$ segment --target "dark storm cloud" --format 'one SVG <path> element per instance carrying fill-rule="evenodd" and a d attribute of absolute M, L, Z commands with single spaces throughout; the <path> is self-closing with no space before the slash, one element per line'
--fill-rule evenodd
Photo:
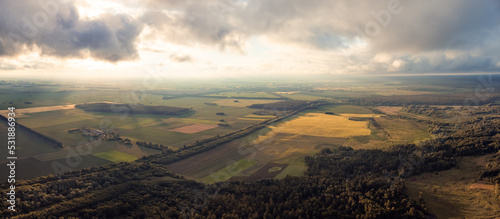
<path fill-rule="evenodd" d="M 113 62 L 138 58 L 136 46 L 137 39 L 142 30 L 142 25 L 126 15 L 104 15 L 94 19 L 83 19 L 79 17 L 77 10 L 71 2 L 63 3 L 52 0 L 43 0 L 39 1 L 33 0 L 24 1 L 2 0 L 2 6 L 0 10 L 0 56 L 14 56 L 23 52 L 26 48 L 31 50 L 35 46 L 39 48 L 42 54 L 64 58 L 69 57 L 79 57 L 84 58 L 89 56 L 95 59 Z"/>
<path fill-rule="evenodd" d="M 354 37 L 360 37 L 368 41 L 380 51 L 429 51 L 443 49 L 467 49 L 486 44 L 484 40 L 496 39 L 500 20 L 499 1 L 477 1 L 455 0 L 427 1 L 394 0 L 380 1 L 351 1 L 339 0 L 335 1 L 327 0 L 308 1 L 304 0 L 279 0 L 275 1 L 259 0 L 251 0 L 239 15 L 243 20 L 243 27 L 250 32 L 266 33 L 283 40 L 310 39 L 309 43 L 318 45 L 318 40 L 336 42 L 332 45 L 342 45 L 342 42 Z M 327 46 L 321 48 L 330 49 L 333 47 Z"/>
<path fill-rule="evenodd" d="M 178 16 L 166 21 L 188 30 L 192 40 L 198 40 L 205 43 L 220 43 L 229 33 L 238 33 L 245 37 L 252 35 L 264 34 L 285 42 L 305 43 L 322 49 L 334 49 L 343 46 L 355 37 L 362 37 L 378 49 L 384 51 L 427 51 L 443 49 L 465 49 L 484 44 L 484 39 L 490 39 L 498 34 L 500 1 L 478 1 L 456 0 L 426 1 L 397 0 L 375 1 L 318 0 L 314 1 L 302 0 L 251 0 L 247 1 L 225 0 L 189 1 L 163 0 L 152 0 L 147 3 L 157 9 L 171 9 L 183 12 Z M 377 33 L 374 37 L 366 27 L 372 24 L 378 25 Z"/>
<path fill-rule="evenodd" d="M 410 52 L 431 51 L 445 49 L 459 49 L 464 50 L 471 49 L 481 46 L 486 46 L 493 41 L 496 41 L 499 33 L 500 11 L 500 1 L 496 0 L 492 1 L 470 1 L 443 0 L 439 1 L 400 1 L 406 3 L 401 5 L 402 12 L 392 17 L 386 28 L 381 28 L 379 35 L 369 39 L 377 49 L 388 51 L 406 51 Z"/>
<path fill-rule="evenodd" d="M 454 0 L 427 1 L 396 0 L 377 1 L 317 0 L 247 0 L 213 0 L 201 1 L 150 0 L 147 4 L 151 10 L 143 16 L 143 20 L 154 28 L 160 36 L 172 42 L 191 45 L 202 44 L 242 50 L 245 41 L 252 36 L 262 35 L 278 43 L 292 44 L 323 50 L 339 50 L 349 48 L 353 49 L 352 42 L 366 41 L 368 45 L 368 50 L 363 50 L 364 54 L 353 54 L 349 59 L 357 59 L 357 65 L 372 66 L 370 57 L 374 58 L 379 53 L 394 54 L 389 63 L 376 63 L 376 68 L 367 70 L 378 71 L 382 69 L 390 69 L 394 71 L 393 61 L 400 63 L 400 71 L 414 72 L 471 71 L 500 71 L 500 61 L 498 37 L 500 33 L 500 0 L 480 1 Z M 461 56 L 441 58 L 450 53 L 463 52 Z M 408 56 L 413 58 L 405 60 L 396 60 L 402 56 Z M 174 10 L 178 13 L 167 14 L 161 11 Z M 429 55 L 429 53 L 440 53 L 440 55 Z"/>

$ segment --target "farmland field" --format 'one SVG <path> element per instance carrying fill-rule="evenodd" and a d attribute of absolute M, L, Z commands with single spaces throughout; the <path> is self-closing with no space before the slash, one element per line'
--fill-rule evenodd
<path fill-rule="evenodd" d="M 191 134 L 214 128 L 218 126 L 214 125 L 198 124 L 194 124 L 192 125 L 184 126 L 177 128 L 171 129 L 168 131 L 178 132 L 182 133 Z"/>
<path fill-rule="evenodd" d="M 312 95 L 305 94 L 299 93 L 295 93 L 291 94 L 282 94 L 282 96 L 289 98 L 293 100 L 314 100 L 325 99 L 325 97 L 323 97 Z"/>
<path fill-rule="evenodd" d="M 117 151 L 109 151 L 105 152 L 102 152 L 94 154 L 93 155 L 100 158 L 116 163 L 121 162 L 128 162 L 136 160 L 137 158 L 128 154 Z"/>
<path fill-rule="evenodd" d="M 207 98 L 184 98 L 186 99 L 181 106 L 193 108 L 194 113 L 186 115 L 176 116 L 154 115 L 133 115 L 125 113 L 102 113 L 88 112 L 78 109 L 43 112 L 26 114 L 30 116 L 25 118 L 19 118 L 21 123 L 41 133 L 52 137 L 60 141 L 65 145 L 71 146 L 85 139 L 83 136 L 67 133 L 68 129 L 86 127 L 99 128 L 101 125 L 106 124 L 115 129 L 120 135 L 144 141 L 167 145 L 174 148 L 182 147 L 184 145 L 193 143 L 197 140 L 207 138 L 219 134 L 223 134 L 246 127 L 258 121 L 255 120 L 242 120 L 238 118 L 247 116 L 256 111 L 255 109 L 212 106 L 204 104 Z M 180 133 L 171 130 L 181 127 L 194 124 L 201 124 L 210 125 L 210 129 L 205 129 L 195 133 Z M 232 126 L 224 127 L 213 126 L 218 124 L 220 119 L 223 119 Z M 161 100 L 171 104 L 177 103 L 182 100 L 172 99 L 174 100 Z M 217 116 L 216 112 L 225 112 L 225 116 Z"/>
<path fill-rule="evenodd" d="M 28 114 L 35 113 L 52 111 L 65 110 L 74 109 L 75 105 L 74 104 L 72 105 L 52 106 L 43 107 L 23 108 L 15 110 L 16 116 L 18 118 L 23 116 L 23 114 Z M 7 110 L 2 110 L 1 109 L 0 114 L 6 116 L 9 111 Z"/>
<path fill-rule="evenodd" d="M 255 104 L 264 104 L 269 103 L 280 102 L 280 100 L 265 100 L 247 99 L 221 99 L 219 100 L 211 102 L 221 106 L 240 107 L 246 107 Z"/>
<path fill-rule="evenodd" d="M 214 183 L 222 181 L 225 181 L 247 169 L 253 165 L 257 163 L 257 161 L 253 160 L 246 159 L 242 159 L 240 160 L 230 164 L 224 168 L 207 176 L 202 179 L 203 182 L 208 183 Z"/>
<path fill-rule="evenodd" d="M 18 109 L 18 122 L 44 135 L 60 141 L 63 145 L 64 149 L 58 149 L 32 137 L 27 137 L 22 131 L 18 133 L 22 138 L 18 150 L 19 155 L 30 159 L 26 161 L 39 167 L 40 171 L 27 171 L 25 177 L 29 178 L 46 174 L 53 173 L 52 163 L 58 161 L 66 165 L 65 158 L 83 160 L 76 168 L 82 168 L 92 166 L 92 164 L 101 165 L 113 162 L 131 161 L 140 157 L 160 153 L 160 151 L 136 145 L 135 141 L 143 141 L 166 145 L 173 150 L 193 143 L 199 140 L 231 132 L 274 117 L 273 115 L 266 115 L 262 116 L 251 114 L 257 110 L 244 107 L 231 107 L 205 104 L 219 99 L 192 97 L 169 99 L 162 99 L 160 95 L 150 95 L 146 99 L 152 101 L 145 104 L 185 107 L 193 110 L 193 112 L 178 116 L 158 115 L 130 114 L 124 111 L 112 113 L 86 112 L 80 109 L 73 108 L 74 104 L 69 105 L 43 106 Z M 68 130 L 78 128 L 89 128 L 100 129 L 106 127 L 117 133 L 123 138 L 128 138 L 132 140 L 132 145 L 127 145 L 114 141 L 102 141 L 93 146 L 86 137 L 80 134 L 68 133 Z M 76 149 L 83 145 L 91 145 L 89 151 L 93 154 L 81 154 L 70 151 Z M 249 103 L 275 102 L 275 100 L 242 100 Z M 217 125 L 223 119 L 228 126 L 222 127 Z M 224 112 L 225 116 L 217 116 L 217 112 Z M 108 102 L 109 98 L 101 98 L 100 99 Z M 78 96 L 78 92 L 72 93 Z M 2 130 L 7 127 L 1 126 Z"/>
<path fill-rule="evenodd" d="M 402 108 L 403 107 L 397 107 L 383 106 L 379 106 L 381 107 L 377 107 L 377 109 L 389 115 L 397 115 L 398 113 Z"/>
<path fill-rule="evenodd" d="M 174 171 L 188 177 L 206 182 L 213 182 L 215 178 L 226 180 L 232 178 L 254 180 L 264 177 L 284 178 L 288 175 L 293 176 L 302 176 L 307 168 L 304 161 L 304 157 L 313 155 L 323 148 L 332 148 L 344 145 L 351 136 L 357 136 L 370 135 L 371 131 L 368 127 L 368 121 L 357 121 L 349 120 L 350 117 L 357 117 L 371 118 L 380 116 L 361 106 L 327 106 L 304 112 L 290 118 L 255 132 L 248 136 L 222 145 L 205 153 L 191 157 L 167 166 Z M 226 169 L 231 163 L 242 160 L 252 160 L 257 162 L 233 172 Z M 266 168 L 274 168 L 271 164 L 282 165 L 280 170 L 270 174 Z M 346 114 L 326 115 L 325 110 Z M 248 115 L 251 119 L 254 115 Z"/>
<path fill-rule="evenodd" d="M 396 118 L 391 118 L 375 114 L 369 109 L 361 106 L 343 105 L 326 105 L 313 110 L 307 110 L 296 115 L 255 132 L 248 136 L 222 145 L 212 150 L 169 165 L 171 169 L 175 172 L 188 177 L 206 182 L 213 181 L 208 180 L 210 175 L 214 173 L 222 173 L 226 174 L 220 179 L 257 180 L 256 176 L 268 177 L 272 175 L 275 178 L 280 179 L 288 176 L 302 176 L 307 168 L 304 160 L 304 156 L 311 156 L 317 153 L 323 148 L 335 148 L 339 146 L 348 146 L 358 149 L 370 149 L 374 148 L 383 149 L 395 144 L 413 143 L 431 138 L 428 126 L 407 120 Z M 229 177 L 225 168 L 233 162 L 241 159 L 250 159 L 258 162 L 243 170 L 233 172 Z M 262 170 L 266 165 L 272 163 L 285 165 L 275 175 L 263 174 L 268 170 Z M 254 118 L 256 115 L 248 115 L 242 118 Z M 334 114 L 325 114 L 327 112 Z"/>
<path fill-rule="evenodd" d="M 330 115 L 322 113 L 308 113 L 305 115 L 277 126 L 271 127 L 275 133 L 276 132 L 299 135 L 305 135 L 322 137 L 347 138 L 353 136 L 369 135 L 371 132 L 367 127 L 367 122 L 363 121 L 353 121 L 348 119 L 353 116 L 362 117 L 371 117 L 371 114 L 347 114 L 339 116 L 335 115 Z"/>
<path fill-rule="evenodd" d="M 278 98 L 280 97 L 266 92 L 223 92 L 225 93 L 211 94 L 207 95 L 210 96 L 221 97 L 234 98 L 240 97 L 253 98 Z"/>

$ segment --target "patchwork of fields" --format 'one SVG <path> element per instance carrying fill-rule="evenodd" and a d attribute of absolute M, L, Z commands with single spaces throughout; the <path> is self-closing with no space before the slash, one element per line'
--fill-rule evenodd
<path fill-rule="evenodd" d="M 193 125 L 183 126 L 178 128 L 170 129 L 169 131 L 177 132 L 182 133 L 191 134 L 200 132 L 206 130 L 211 129 L 217 127 L 216 125 L 197 124 L 196 124 L 191 124 Z"/>
<path fill-rule="evenodd" d="M 164 105 L 179 104 L 176 106 L 192 108 L 194 113 L 178 116 L 144 115 L 135 115 L 124 113 L 105 113 L 85 112 L 79 109 L 64 110 L 26 114 L 30 116 L 18 119 L 21 123 L 41 133 L 61 141 L 63 145 L 74 146 L 80 141 L 86 140 L 83 136 L 67 133 L 67 129 L 89 127 L 99 129 L 102 125 L 110 127 L 121 135 L 121 136 L 154 143 L 163 144 L 175 149 L 192 143 L 198 140 L 227 133 L 244 128 L 269 117 L 246 117 L 257 110 L 245 108 L 214 106 L 203 104 L 211 99 L 204 98 L 181 98 L 182 100 L 175 99 L 171 100 L 162 100 L 160 103 Z M 231 126 L 222 127 L 217 125 L 222 118 Z M 225 116 L 216 116 L 217 112 L 224 112 Z M 249 118 L 248 120 L 239 118 Z"/>
<path fill-rule="evenodd" d="M 171 170 L 187 177 L 211 183 L 228 180 L 257 180 L 263 178 L 283 178 L 287 176 L 302 176 L 307 169 L 305 162 L 305 157 L 314 155 L 324 148 L 336 148 L 340 146 L 351 146 L 357 148 L 385 148 L 395 143 L 419 141 L 430 138 L 427 126 L 413 123 L 408 120 L 389 118 L 376 114 L 364 107 L 344 105 L 330 106 L 321 106 L 314 110 L 308 110 L 300 113 L 295 116 L 262 129 L 248 136 L 222 145 L 216 148 L 169 165 Z"/>
<path fill-rule="evenodd" d="M 100 95 L 93 91 L 80 92 L 76 91 L 56 93 L 48 93 L 44 96 L 37 95 L 41 100 L 18 110 L 20 123 L 42 134 L 63 142 L 64 149 L 58 149 L 38 143 L 39 139 L 29 138 L 33 142 L 27 144 L 26 149 L 21 147 L 20 153 L 28 158 L 27 162 L 39 167 L 43 170 L 28 176 L 53 173 L 51 163 L 56 162 L 67 163 L 66 159 L 81 159 L 76 168 L 81 168 L 117 162 L 126 162 L 161 151 L 136 145 L 135 141 L 142 141 L 165 145 L 174 150 L 203 139 L 232 132 L 275 117 L 274 115 L 256 115 L 251 113 L 259 110 L 247 108 L 253 104 L 275 103 L 283 100 L 264 98 L 289 98 L 293 100 L 315 100 L 322 99 L 331 100 L 352 90 L 322 90 L 316 91 L 263 92 L 224 92 L 212 94 L 203 97 L 193 96 L 166 98 L 159 94 L 149 94 L 139 97 L 138 103 L 154 106 L 170 106 L 188 108 L 192 112 L 177 116 L 130 114 L 125 111 L 114 113 L 87 112 L 74 108 L 74 103 L 104 101 L 115 101 L 125 94 L 121 91 L 105 91 Z M 261 178 L 283 178 L 287 176 L 302 176 L 307 168 L 304 158 L 316 154 L 323 148 L 350 146 L 354 148 L 383 148 L 395 143 L 414 142 L 429 138 L 427 127 L 404 120 L 383 117 L 364 107 L 344 105 L 324 106 L 314 110 L 308 110 L 260 130 L 246 137 L 229 142 L 209 151 L 169 165 L 172 170 L 184 176 L 210 183 L 228 180 L 257 180 Z M 76 149 L 78 145 L 91 145 L 86 137 L 80 134 L 70 134 L 67 130 L 86 127 L 99 130 L 104 127 L 118 133 L 120 137 L 130 139 L 132 143 L 127 145 L 116 141 L 103 141 L 83 153 L 73 153 L 70 149 Z M 386 112 L 396 113 L 398 108 L 380 108 Z M 33 96 L 24 96 L 18 100 L 33 100 Z M 56 97 L 60 100 L 57 105 L 51 105 Z M 413 128 L 403 128 L 409 125 Z M 220 123 L 227 124 L 220 127 Z"/>
<path fill-rule="evenodd" d="M 281 100 L 267 100 L 249 99 L 221 99 L 219 100 L 211 102 L 214 103 L 220 106 L 240 107 L 246 107 L 255 104 L 262 104 L 278 102 Z"/>
<path fill-rule="evenodd" d="M 380 117 L 366 108 L 354 106 L 327 106 L 314 110 L 306 111 L 254 133 L 249 136 L 227 143 L 207 152 L 180 161 L 169 165 L 170 169 L 182 175 L 207 182 L 216 182 L 230 179 L 249 180 L 256 180 L 267 177 L 278 178 L 283 178 L 287 176 L 302 176 L 307 168 L 304 160 L 305 156 L 311 156 L 317 153 L 323 148 L 332 148 L 344 145 L 351 136 L 366 136 L 371 134 L 367 121 L 354 121 L 349 118 L 369 118 Z M 336 115 L 325 114 L 325 112 L 334 112 Z M 244 161 L 244 165 L 238 165 Z"/>
<path fill-rule="evenodd" d="M 74 108 L 74 104 L 58 106 L 44 106 L 18 109 L 18 122 L 44 135 L 60 141 L 64 145 L 64 149 L 57 149 L 53 145 L 45 144 L 38 138 L 24 134 L 25 138 L 19 143 L 28 142 L 19 146 L 18 151 L 20 157 L 27 158 L 26 163 L 37 167 L 38 171 L 25 171 L 21 178 L 28 178 L 55 173 L 53 166 L 54 161 L 66 166 L 68 162 L 76 164 L 70 167 L 77 169 L 111 163 L 132 161 L 145 156 L 159 153 L 161 151 L 136 145 L 135 141 L 144 141 L 165 145 L 174 150 L 197 141 L 217 135 L 222 135 L 274 117 L 253 115 L 256 110 L 243 107 L 222 106 L 205 104 L 219 99 L 192 97 L 169 99 L 154 98 L 154 95 L 149 95 L 149 100 L 155 100 L 154 104 L 169 106 L 174 106 L 190 108 L 194 112 L 178 116 L 130 114 L 123 110 L 118 113 L 108 113 L 88 112 Z M 84 135 L 68 133 L 68 130 L 87 127 L 99 130 L 105 128 L 117 133 L 123 138 L 129 138 L 132 142 L 131 146 L 115 141 L 102 141 L 93 145 Z M 247 100 L 251 103 L 275 102 L 275 100 Z M 217 126 L 222 119 L 228 126 Z M 215 114 L 219 112 L 224 112 L 223 117 Z M 23 137 L 23 131 L 18 134 Z"/>

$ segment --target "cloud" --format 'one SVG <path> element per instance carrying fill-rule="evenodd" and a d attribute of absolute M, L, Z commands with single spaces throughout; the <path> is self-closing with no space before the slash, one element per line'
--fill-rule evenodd
<path fill-rule="evenodd" d="M 18 70 L 19 68 L 15 65 L 7 63 L 0 63 L 0 70 Z"/>
<path fill-rule="evenodd" d="M 0 56 L 15 56 L 27 50 L 39 49 L 41 54 L 63 58 L 69 57 L 80 58 L 90 57 L 99 60 L 114 62 L 137 59 L 138 55 L 136 46 L 138 37 L 142 30 L 142 24 L 136 21 L 127 15 L 105 15 L 92 19 L 80 19 L 76 6 L 70 2 L 60 3 L 53 0 L 30 0 L 24 1 L 4 0 L 0 9 Z"/>
<path fill-rule="evenodd" d="M 158 34 L 170 41 L 190 45 L 200 44 L 218 46 L 223 50 L 230 49 L 243 51 L 246 40 L 253 36 L 265 36 L 275 43 L 288 44 L 320 50 L 339 50 L 348 49 L 360 39 L 368 44 L 368 49 L 362 51 L 369 54 L 355 54 L 359 56 L 375 57 L 379 53 L 396 54 L 384 63 L 371 63 L 372 59 L 367 59 L 357 64 L 369 66 L 377 66 L 374 71 L 384 70 L 397 71 L 468 71 L 475 68 L 490 71 L 499 71 L 497 64 L 500 60 L 496 52 L 500 47 L 496 37 L 500 34 L 500 1 L 482 1 L 478 2 L 463 0 L 421 1 L 399 0 L 374 1 L 320 0 L 315 1 L 297 0 L 260 0 L 240 1 L 234 0 L 182 1 L 166 0 L 168 1 L 150 0 L 147 6 L 155 8 L 143 16 L 143 20 L 157 30 Z M 452 58 L 437 65 L 432 65 L 436 60 L 427 57 L 428 53 L 438 52 L 443 55 L 450 51 L 475 52 L 479 54 Z M 398 56 L 410 55 L 425 61 L 413 63 L 409 60 L 399 60 Z M 171 9 L 177 13 L 167 13 Z"/>
<path fill-rule="evenodd" d="M 204 2 L 194 1 L 149 1 L 148 6 L 154 6 L 140 17 L 143 22 L 152 28 L 152 37 L 160 38 L 168 41 L 191 46 L 200 44 L 204 45 L 213 46 L 223 51 L 229 51 L 242 53 L 246 38 L 246 35 L 237 26 L 234 13 L 236 9 L 232 4 L 217 0 L 202 1 Z M 231 0 L 226 1 L 231 3 Z"/>
<path fill-rule="evenodd" d="M 195 60 L 189 55 L 185 54 L 179 54 L 175 53 L 173 54 L 169 57 L 171 61 L 179 63 L 192 62 Z"/>
<path fill-rule="evenodd" d="M 138 59 L 137 45 L 142 41 L 162 41 L 196 49 L 215 48 L 224 52 L 228 51 L 244 55 L 248 46 L 248 40 L 256 36 L 264 38 L 271 43 L 278 44 L 301 51 L 315 52 L 319 55 L 326 51 L 333 63 L 324 64 L 333 72 L 443 72 L 500 71 L 500 43 L 497 39 L 500 34 L 500 1 L 442 0 L 438 1 L 424 0 L 420 1 L 402 0 L 368 1 L 332 0 L 208 0 L 204 1 L 186 0 L 108 0 L 134 9 L 133 16 L 124 14 L 104 13 L 97 17 L 81 18 L 74 2 L 62 2 L 57 5 L 57 10 L 49 4 L 56 0 L 41 0 L 42 6 L 35 0 L 20 1 L 3 0 L 0 10 L 0 56 L 12 57 L 27 51 L 39 51 L 43 55 L 64 58 L 91 58 L 112 62 Z M 169 58 L 174 62 L 192 62 L 192 56 L 174 54 Z M 315 63 L 314 57 L 305 53 L 297 55 L 306 63 Z M 48 16 L 47 24 L 39 25 L 44 14 Z M 359 44 L 367 45 L 362 48 L 357 48 Z"/>

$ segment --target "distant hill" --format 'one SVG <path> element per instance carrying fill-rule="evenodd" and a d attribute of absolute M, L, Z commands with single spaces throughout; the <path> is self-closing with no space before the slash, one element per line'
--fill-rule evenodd
<path fill-rule="evenodd" d="M 146 106 L 142 104 L 127 104 L 105 103 L 89 103 L 85 104 L 79 104 L 74 107 L 87 111 L 92 112 L 99 112 L 114 113 L 118 112 L 122 113 L 128 109 L 129 113 L 134 114 L 142 114 L 165 115 L 179 115 L 190 112 L 191 110 L 187 108 L 174 107 L 166 106 Z"/>

